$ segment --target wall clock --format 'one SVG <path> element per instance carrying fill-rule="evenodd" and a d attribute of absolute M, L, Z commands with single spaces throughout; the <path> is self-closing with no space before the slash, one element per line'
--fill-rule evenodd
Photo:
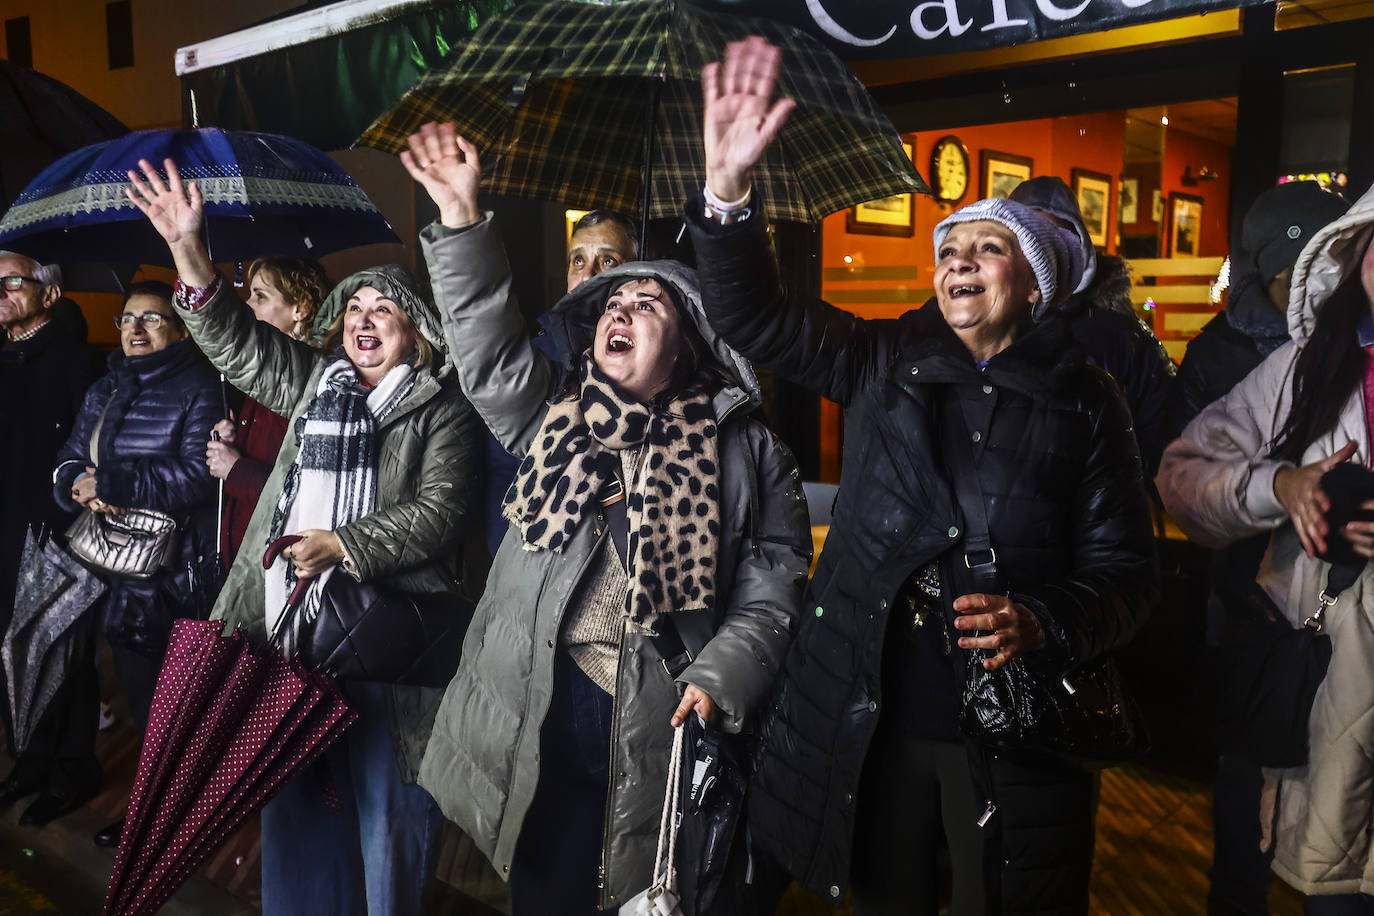
<path fill-rule="evenodd" d="M 947 204 L 956 203 L 965 196 L 969 185 L 969 157 L 961 141 L 955 135 L 948 135 L 938 140 L 933 148 L 929 173 L 932 193 L 937 201 Z"/>

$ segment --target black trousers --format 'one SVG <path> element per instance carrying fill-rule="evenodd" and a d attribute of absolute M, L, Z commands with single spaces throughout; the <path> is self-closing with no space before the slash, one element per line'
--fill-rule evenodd
<path fill-rule="evenodd" d="M 964 744 L 906 736 L 881 726 L 866 760 L 857 803 L 855 836 L 850 874 L 855 916 L 933 916 L 939 912 L 940 884 L 937 862 L 941 846 L 947 844 L 954 877 L 952 913 L 956 916 L 980 916 L 985 913 L 982 829 L 976 824 L 983 807 L 974 786 Z"/>
<path fill-rule="evenodd" d="M 1094 775 L 1056 761 L 972 754 L 965 743 L 916 738 L 881 723 L 866 760 L 860 785 L 850 877 L 856 916 L 935 916 L 941 894 L 937 858 L 942 844 L 948 848 L 953 877 L 952 916 L 981 916 L 985 914 L 1042 914 L 1046 916 L 1086 916 L 1094 841 Z M 996 813 L 979 827 L 989 796 L 981 786 L 991 780 Z M 975 760 L 983 771 L 975 780 Z"/>

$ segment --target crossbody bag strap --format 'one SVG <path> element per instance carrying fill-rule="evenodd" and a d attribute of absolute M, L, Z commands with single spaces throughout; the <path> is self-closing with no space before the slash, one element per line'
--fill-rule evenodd
<path fill-rule="evenodd" d="M 941 412 L 944 419 L 940 432 L 945 466 L 965 522 L 962 559 L 979 591 L 998 595 L 1003 589 L 998 573 L 996 552 L 991 542 L 984 495 L 978 476 L 975 456 L 957 389 L 951 385 L 943 385 L 941 395 Z"/>
<path fill-rule="evenodd" d="M 92 467 L 99 467 L 98 454 L 99 449 L 98 445 L 100 436 L 106 416 L 118 389 L 112 389 L 110 397 L 102 409 L 93 429 L 88 449 Z"/>
<path fill-rule="evenodd" d="M 1336 603 L 1341 593 L 1356 581 L 1363 573 L 1366 564 L 1333 564 L 1327 575 L 1326 585 L 1320 593 L 1318 606 L 1312 615 L 1304 620 L 1303 625 L 1318 633 L 1322 632 L 1325 611 Z"/>

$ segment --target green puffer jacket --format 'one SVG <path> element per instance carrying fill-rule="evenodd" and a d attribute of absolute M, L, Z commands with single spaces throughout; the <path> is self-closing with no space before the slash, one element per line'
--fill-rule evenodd
<path fill-rule="evenodd" d="M 479 418 L 461 393 L 453 367 L 446 361 L 419 371 L 411 393 L 381 421 L 375 511 L 336 530 L 362 581 L 381 580 L 404 592 L 458 591 L 462 540 L 474 475 L 479 472 L 483 439 Z M 198 346 L 235 387 L 290 421 L 292 430 L 312 401 L 322 372 L 331 360 L 322 353 L 258 321 L 227 282 L 200 310 L 181 312 Z M 264 571 L 261 562 L 284 477 L 298 453 L 298 437 L 288 432 L 249 525 L 212 615 L 240 627 L 252 640 L 265 641 Z M 390 726 L 403 779 L 413 783 L 442 692 L 436 688 L 391 687 Z"/>
<path fill-rule="evenodd" d="M 693 650 L 688 627 L 699 627 L 695 658 L 674 684 L 649 636 L 627 632 L 622 640 L 612 730 L 611 782 L 602 847 L 602 905 L 613 908 L 649 885 L 672 739 L 669 720 L 685 684 L 694 684 L 714 698 L 726 730 L 737 732 L 751 724 L 766 699 L 789 646 L 811 557 L 810 529 L 795 460 L 785 446 L 748 414 L 758 399 L 757 382 L 746 361 L 723 345 L 701 318 L 694 277 L 677 264 L 641 262 L 603 273 L 560 302 L 553 315 L 570 329 L 570 353 L 581 352 L 611 290 L 627 278 L 652 274 L 684 294 L 706 340 L 736 379 L 713 400 L 720 431 L 722 533 L 717 564 L 719 605 L 707 612 L 673 615 L 684 643 Z M 502 543 L 465 642 L 462 665 L 445 695 L 418 778 L 444 812 L 471 836 L 505 878 L 539 778 L 540 729 L 551 699 L 559 631 L 565 610 L 607 528 L 600 517 L 588 514 L 562 552 L 525 550 L 513 526 Z M 522 456 L 543 422 L 549 399 L 565 378 L 561 369 L 529 344 L 510 287 L 510 273 L 491 216 L 456 234 L 432 225 L 421 236 L 446 334 L 465 391 L 499 441 L 514 454 Z"/>

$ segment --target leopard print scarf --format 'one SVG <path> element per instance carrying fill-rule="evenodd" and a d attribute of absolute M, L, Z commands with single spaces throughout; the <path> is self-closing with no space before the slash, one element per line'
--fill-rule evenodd
<path fill-rule="evenodd" d="M 579 392 L 552 404 L 504 500 L 504 515 L 518 527 L 526 550 L 562 550 L 571 539 L 586 512 L 596 512 L 603 486 L 619 474 L 619 450 L 643 445 L 638 481 L 627 482 L 628 552 L 631 558 L 629 608 L 636 622 L 655 614 L 704 608 L 714 604 L 716 554 L 720 532 L 718 438 L 710 394 L 693 386 L 665 406 L 653 407 L 625 400 L 587 355 L 584 359 Z"/>

